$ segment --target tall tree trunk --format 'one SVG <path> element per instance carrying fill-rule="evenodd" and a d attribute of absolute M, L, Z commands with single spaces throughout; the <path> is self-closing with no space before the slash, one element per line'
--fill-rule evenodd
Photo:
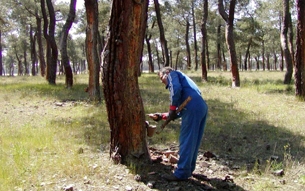
<path fill-rule="evenodd" d="M 252 42 L 252 38 L 250 38 L 248 42 L 248 46 L 247 46 L 245 58 L 246 58 L 244 61 L 244 69 L 246 72 L 248 68 L 247 65 L 247 58 L 249 57 L 251 44 Z M 251 71 L 251 68 L 250 69 Z"/>
<path fill-rule="evenodd" d="M 305 1 L 303 0 L 298 0 L 296 1 L 297 7 L 297 16 L 298 14 L 297 31 L 296 49 L 296 53 L 295 60 L 296 60 L 295 67 L 295 81 L 296 93 L 295 91 L 296 96 L 300 97 L 304 102 L 305 100 L 305 19 L 304 15 L 305 9 Z"/>
<path fill-rule="evenodd" d="M 259 62 L 259 58 L 261 57 L 257 56 L 253 58 L 256 60 L 256 70 L 259 71 L 260 69 Z"/>
<path fill-rule="evenodd" d="M 37 60 L 36 47 L 36 35 L 33 35 L 33 28 L 31 24 L 30 26 L 30 38 L 31 60 L 31 72 L 32 76 L 35 76 L 36 74 L 36 64 Z"/>
<path fill-rule="evenodd" d="M 3 68 L 2 53 L 2 32 L 0 28 L 0 76 L 4 75 L 3 74 Z"/>
<path fill-rule="evenodd" d="M 295 57 L 294 46 L 294 42 L 293 44 L 294 39 L 294 35 L 293 31 L 294 27 L 291 19 L 291 14 L 289 11 L 289 18 L 288 16 L 289 22 L 289 27 L 288 25 L 289 30 L 288 30 L 289 50 L 291 55 L 292 63 L 292 68 L 295 64 L 295 60 L 294 55 Z"/>
<path fill-rule="evenodd" d="M 280 66 L 279 64 L 280 71 L 283 71 L 284 69 L 284 55 L 283 50 L 281 45 L 281 55 Z"/>
<path fill-rule="evenodd" d="M 267 69 L 269 72 L 271 68 L 270 65 L 270 55 L 268 52 L 266 55 L 266 61 Z"/>
<path fill-rule="evenodd" d="M 18 52 L 17 51 L 15 46 L 14 49 L 15 54 L 18 64 L 17 63 L 18 69 L 17 75 L 20 76 L 24 73 L 23 72 L 22 62 L 19 56 L 18 57 Z M 13 74 L 14 76 L 14 73 Z"/>
<path fill-rule="evenodd" d="M 217 69 L 221 69 L 222 58 L 221 53 L 221 43 L 220 45 L 221 39 L 221 24 L 218 24 L 217 29 L 217 63 L 216 67 Z"/>
<path fill-rule="evenodd" d="M 265 44 L 263 39 L 262 41 L 262 60 L 263 70 L 264 72 L 266 67 L 265 58 Z"/>
<path fill-rule="evenodd" d="M 286 71 L 284 79 L 284 84 L 290 84 L 291 82 L 293 71 L 292 59 L 291 54 L 289 49 L 287 33 L 288 33 L 290 23 L 289 23 L 291 19 L 290 20 L 289 4 L 289 0 L 283 0 L 283 17 L 281 35 L 281 44 L 283 51 L 285 59 L 286 67 L 287 70 Z"/>
<path fill-rule="evenodd" d="M 36 11 L 36 19 L 37 29 L 36 34 L 37 38 L 38 50 L 38 55 L 40 67 L 40 72 L 42 77 L 46 76 L 45 75 L 46 65 L 45 61 L 43 45 L 42 40 L 42 34 L 41 27 L 42 29 L 41 21 L 42 23 L 40 16 L 38 15 L 38 11 Z"/>
<path fill-rule="evenodd" d="M 51 1 L 50 0 L 46 0 L 47 5 L 49 14 L 50 22 L 50 24 L 48 20 L 46 11 L 45 6 L 45 0 L 41 0 L 41 6 L 44 22 L 43 32 L 46 40 L 46 44 L 47 54 L 46 52 L 47 58 L 47 73 L 46 78 L 49 83 L 50 84 L 55 85 L 56 83 L 56 76 L 57 64 L 58 52 L 56 43 L 55 38 L 55 21 L 56 23 L 54 9 Z"/>
<path fill-rule="evenodd" d="M 207 73 L 206 56 L 206 51 L 207 33 L 206 26 L 208 15 L 208 0 L 204 0 L 203 3 L 203 13 L 201 27 L 202 38 L 201 39 L 202 48 L 201 53 L 201 59 L 202 75 L 201 77 L 202 81 L 207 81 Z"/>
<path fill-rule="evenodd" d="M 65 83 L 67 88 L 71 88 L 73 85 L 73 75 L 71 65 L 70 67 L 70 62 L 69 57 L 67 51 L 67 40 L 69 32 L 75 18 L 76 0 L 70 0 L 70 7 L 68 16 L 66 22 L 63 27 L 62 29 L 61 36 L 60 44 L 61 58 L 62 58 L 61 63 L 63 65 L 65 73 Z"/>
<path fill-rule="evenodd" d="M 218 4 L 219 12 L 223 19 L 225 20 L 226 24 L 226 40 L 229 51 L 230 57 L 231 66 L 232 78 L 232 87 L 240 87 L 240 81 L 238 68 L 236 50 L 235 51 L 234 32 L 234 14 L 235 10 L 236 0 L 230 0 L 229 13 L 229 14 L 226 13 L 224 8 L 223 1 L 224 0 L 218 0 Z"/>
<path fill-rule="evenodd" d="M 48 73 L 48 80 L 50 84 L 56 84 L 56 76 L 57 68 L 58 54 L 58 50 L 55 39 L 55 31 L 56 21 L 54 8 L 52 3 L 51 0 L 47 0 L 47 5 L 49 13 L 50 22 L 49 27 L 49 39 L 51 50 L 51 65 L 49 68 Z"/>
<path fill-rule="evenodd" d="M 160 10 L 159 4 L 158 0 L 154 0 L 155 10 L 157 19 L 158 27 L 159 25 L 160 41 L 162 49 L 163 58 L 164 58 L 163 62 L 165 66 L 169 66 L 169 54 L 167 45 L 167 41 L 165 37 L 163 24 L 162 21 Z"/>
<path fill-rule="evenodd" d="M 97 0 L 85 0 L 86 13 L 87 19 L 86 41 L 86 54 L 89 70 L 89 87 L 88 91 L 90 100 L 99 102 L 101 101 L 100 88 L 99 77 L 100 79 L 99 71 L 100 73 L 100 64 L 98 54 L 97 40 L 98 36 L 98 4 Z"/>
<path fill-rule="evenodd" d="M 187 69 L 190 70 L 191 68 L 191 55 L 189 41 L 189 32 L 190 24 L 188 20 L 186 22 L 186 29 L 185 40 L 186 46 L 187 62 Z"/>
<path fill-rule="evenodd" d="M 27 52 L 28 46 L 27 48 L 27 43 L 25 40 L 23 43 L 23 57 L 24 71 L 24 75 L 29 75 L 29 70 L 27 58 Z"/>
<path fill-rule="evenodd" d="M 155 42 L 155 47 L 156 51 L 155 49 L 156 53 L 157 61 L 158 68 L 160 71 L 161 67 L 160 64 L 160 60 L 158 48 L 157 42 Z"/>
<path fill-rule="evenodd" d="M 222 55 L 223 59 L 223 71 L 227 71 L 227 63 L 225 55 L 224 46 L 222 49 L 222 53 L 223 57 Z"/>
<path fill-rule="evenodd" d="M 145 116 L 143 102 L 140 93 L 138 82 L 138 70 L 141 58 L 147 20 L 148 0 L 139 1 L 133 0 L 113 0 L 111 15 L 109 26 L 109 36 L 103 54 L 103 87 L 107 109 L 109 122 L 111 130 L 111 156 L 116 162 L 120 162 L 127 165 L 135 165 L 136 169 L 150 161 L 150 157 L 146 143 L 146 137 Z"/>
<path fill-rule="evenodd" d="M 152 58 L 152 54 L 151 47 L 150 43 L 151 35 L 148 36 L 147 34 L 145 37 L 147 48 L 148 55 L 149 61 L 148 59 L 149 72 L 153 72 L 152 73 L 154 72 L 154 66 Z"/>
<path fill-rule="evenodd" d="M 275 52 L 273 52 L 273 56 L 274 60 L 273 58 L 274 62 L 274 67 L 276 71 L 277 69 L 277 60 L 278 62 L 277 53 Z M 280 70 L 283 71 L 282 67 L 280 65 Z M 282 64 L 281 63 L 281 65 L 282 65 Z"/>
<path fill-rule="evenodd" d="M 210 65 L 210 60 L 209 45 L 207 38 L 206 40 L 206 46 L 205 50 L 206 54 L 206 68 L 208 69 Z"/>
<path fill-rule="evenodd" d="M 180 52 L 180 50 L 178 50 L 176 56 L 176 60 L 175 64 L 174 69 L 177 70 L 179 58 Z"/>
<path fill-rule="evenodd" d="M 147 34 L 147 31 L 145 37 L 145 38 L 147 46 L 148 56 L 149 59 L 148 64 L 149 68 L 149 72 L 153 72 L 152 73 L 154 72 L 154 65 L 152 57 L 152 53 L 150 41 L 152 36 L 151 34 Z M 151 28 L 152 29 L 153 29 L 155 25 L 155 21 L 153 21 Z"/>
<path fill-rule="evenodd" d="M 194 12 L 195 3 L 196 2 L 192 1 L 191 14 L 192 12 L 192 19 L 193 23 L 192 21 L 193 28 L 194 44 L 194 51 L 195 67 L 195 71 L 199 70 L 198 69 L 198 57 L 197 53 L 198 49 L 197 42 L 197 36 L 196 25 L 195 10 Z"/>

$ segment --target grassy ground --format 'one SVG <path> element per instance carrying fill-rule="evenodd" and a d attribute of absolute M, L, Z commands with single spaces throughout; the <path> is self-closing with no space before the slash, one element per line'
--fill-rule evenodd
<path fill-rule="evenodd" d="M 60 190 L 71 185 L 77 190 L 126 190 L 125 185 L 136 185 L 131 174 L 124 166 L 112 164 L 108 157 L 109 128 L 107 120 L 105 104 L 96 106 L 87 102 L 87 95 L 85 91 L 88 76 L 84 75 L 75 76 L 75 86 L 69 90 L 64 88 L 64 77 L 58 77 L 56 86 L 49 86 L 42 77 L 0 77 L 0 102 L 1 106 L 0 123 L 0 190 Z M 285 73 L 277 72 L 240 72 L 241 88 L 231 89 L 230 72 L 209 72 L 208 77 L 209 83 L 201 83 L 199 72 L 187 72 L 200 86 L 202 94 L 209 106 L 209 116 L 202 145 L 201 151 L 211 151 L 217 155 L 219 166 L 226 166 L 234 171 L 234 181 L 240 190 L 300 190 L 305 189 L 305 172 L 304 168 L 305 144 L 305 103 L 297 100 L 294 95 L 294 86 L 281 84 Z M 143 74 L 139 79 L 141 91 L 146 113 L 167 111 L 168 105 L 168 93 L 155 74 Z M 164 148 L 170 144 L 177 143 L 178 135 L 178 121 L 167 126 L 163 133 L 148 139 L 149 145 Z M 273 171 L 284 169 L 284 176 L 274 176 Z M 148 190 L 144 183 L 137 186 L 138 190 Z"/>

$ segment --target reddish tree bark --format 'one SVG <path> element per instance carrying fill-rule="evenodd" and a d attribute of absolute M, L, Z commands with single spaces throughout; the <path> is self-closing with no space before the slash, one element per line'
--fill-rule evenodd
<path fill-rule="evenodd" d="M 305 100 L 305 19 L 304 15 L 305 7 L 305 1 L 303 0 L 298 0 L 296 1 L 297 5 L 297 13 L 298 17 L 297 28 L 296 52 L 295 61 L 296 59 L 295 70 L 295 81 L 296 93 L 295 91 L 296 96 L 300 97 L 304 102 Z"/>
<path fill-rule="evenodd" d="M 151 160 L 150 159 L 146 143 L 146 133 L 144 109 L 138 83 L 138 71 L 140 63 L 145 33 L 147 13 L 148 1 L 146 0 L 139 1 L 135 0 L 114 0 L 112 6 L 111 17 L 109 25 L 109 36 L 103 54 L 103 87 L 107 109 L 109 122 L 111 130 L 111 151 L 114 161 L 129 165 L 132 164 L 138 166 Z"/>
<path fill-rule="evenodd" d="M 201 28 L 202 37 L 201 41 L 202 47 L 201 54 L 201 58 L 202 76 L 202 81 L 207 81 L 207 73 L 206 56 L 206 49 L 207 35 L 206 24 L 208 16 L 208 2 L 209 1 L 205 0 L 203 2 L 203 14 Z"/>
<path fill-rule="evenodd" d="M 86 40 L 86 54 L 89 70 L 89 89 L 88 87 L 89 98 L 91 101 L 95 101 L 99 102 L 101 101 L 100 90 L 100 85 L 99 81 L 100 75 L 99 76 L 100 68 L 100 63 L 98 55 L 98 50 L 97 46 L 98 40 L 98 5 L 97 0 L 85 0 L 86 13 L 87 19 Z"/>
<path fill-rule="evenodd" d="M 229 14 L 226 13 L 224 8 L 223 1 L 224 0 L 218 0 L 218 4 L 219 12 L 223 19 L 225 20 L 226 24 L 226 40 L 229 51 L 230 57 L 231 66 L 232 78 L 232 87 L 240 87 L 240 82 L 238 66 L 237 60 L 237 56 L 235 47 L 234 36 L 234 18 L 235 10 L 236 0 L 230 0 L 229 10 Z"/>

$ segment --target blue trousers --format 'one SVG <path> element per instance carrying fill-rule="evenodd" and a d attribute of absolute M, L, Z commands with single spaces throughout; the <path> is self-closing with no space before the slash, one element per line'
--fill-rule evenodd
<path fill-rule="evenodd" d="M 179 156 L 178 166 L 174 173 L 175 176 L 180 179 L 186 179 L 192 176 L 192 172 L 195 170 L 197 157 L 199 148 L 201 144 L 201 141 L 203 136 L 206 123 L 208 111 L 208 106 L 204 103 L 198 105 L 202 105 L 195 108 L 189 108 L 183 113 L 181 127 L 180 126 L 179 147 L 179 152 L 180 158 Z"/>

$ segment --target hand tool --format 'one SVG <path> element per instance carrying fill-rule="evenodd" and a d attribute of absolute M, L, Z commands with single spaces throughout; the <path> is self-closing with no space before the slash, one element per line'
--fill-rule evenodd
<path fill-rule="evenodd" d="M 183 102 L 178 108 L 176 111 L 177 115 L 180 111 L 182 111 L 183 108 L 190 102 L 192 98 L 189 96 L 187 96 L 189 97 L 185 100 Z M 170 124 L 168 123 L 172 120 L 168 119 L 160 126 L 161 130 L 156 132 L 158 134 L 160 134 L 163 130 L 167 124 Z"/>

